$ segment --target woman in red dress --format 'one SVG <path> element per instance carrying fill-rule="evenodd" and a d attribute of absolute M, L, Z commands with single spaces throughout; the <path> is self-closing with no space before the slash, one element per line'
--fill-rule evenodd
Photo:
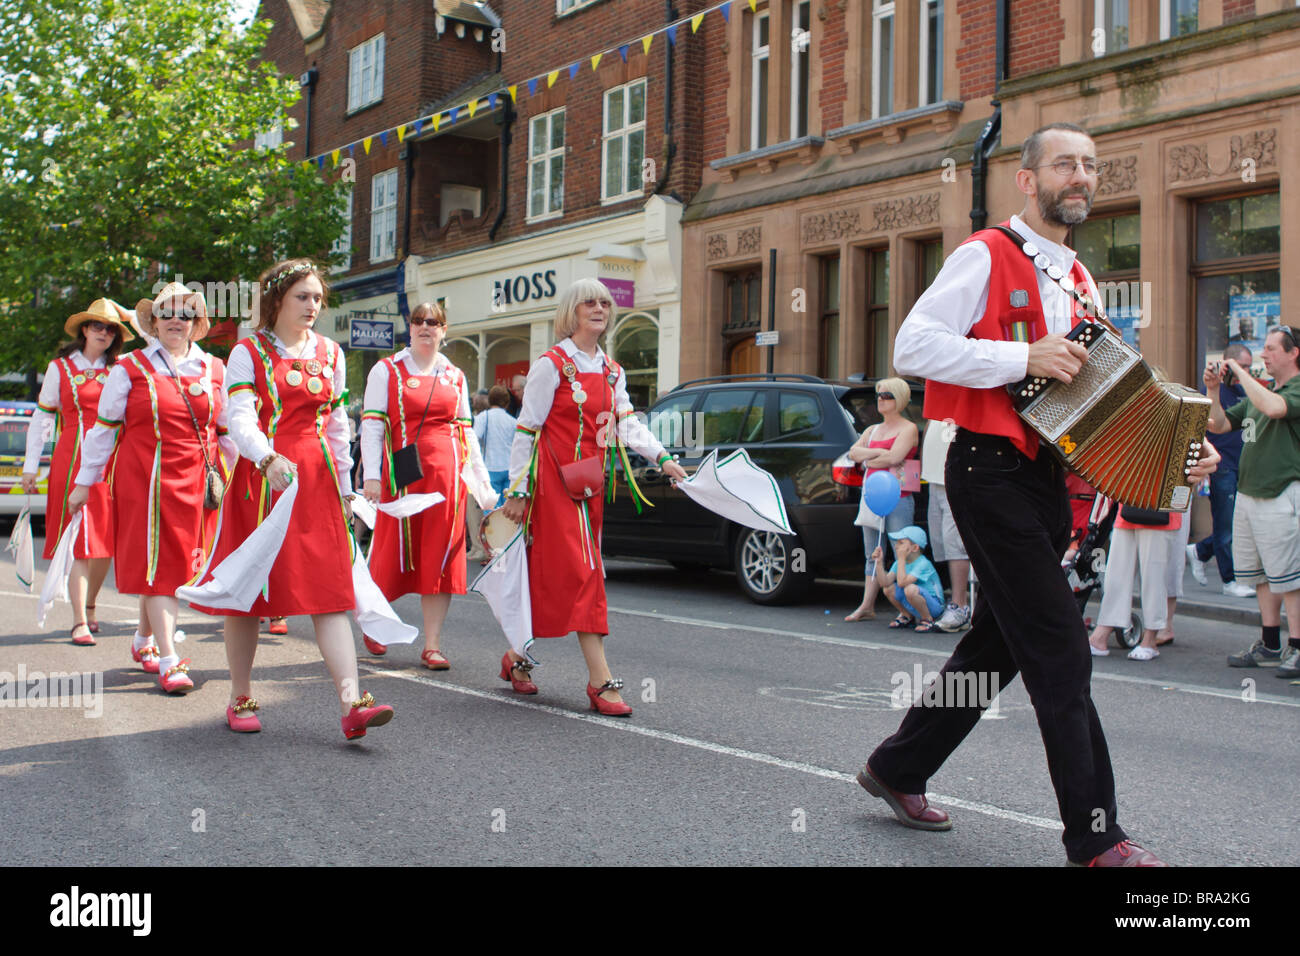
<path fill-rule="evenodd" d="M 133 656 L 151 672 L 156 655 L 160 687 L 168 693 L 183 693 L 193 688 L 187 660 L 181 661 L 173 646 L 178 604 L 173 592 L 192 577 L 212 543 L 213 520 L 204 506 L 205 459 L 216 465 L 217 453 L 208 440 L 210 433 L 224 431 L 223 364 L 193 343 L 207 334 L 209 324 L 203 296 L 173 282 L 152 302 L 145 300 L 140 307 L 142 325 L 152 337 L 147 345 L 126 355 L 111 371 L 98 402 L 98 421 L 82 448 L 82 465 L 67 503 L 73 512 L 83 507 L 111 457 L 114 463 L 111 481 L 115 534 L 115 582 L 120 593 L 142 595 L 156 645 L 133 646 Z"/>
<path fill-rule="evenodd" d="M 446 501 L 402 520 L 378 511 L 369 557 L 371 576 L 389 602 L 408 593 L 420 593 L 425 633 L 424 667 L 442 671 L 451 667 L 440 649 L 440 636 L 452 595 L 466 593 L 466 509 L 469 491 L 462 475 L 468 463 L 481 507 L 489 508 L 496 502 L 473 429 L 465 375 L 439 351 L 448 327 L 444 311 L 436 303 L 422 303 L 412 311 L 410 318 L 411 346 L 377 363 L 368 377 L 361 430 L 365 498 L 376 505 L 413 494 L 441 493 Z M 418 446 L 422 478 L 399 489 L 394 479 L 393 451 L 413 444 Z M 363 636 L 366 647 L 374 654 L 386 653 L 385 646 Z"/>
<path fill-rule="evenodd" d="M 390 706 L 377 706 L 370 694 L 360 694 L 353 635 L 346 614 L 355 607 L 352 573 L 350 431 L 345 409 L 346 379 L 345 359 L 336 343 L 312 331 L 327 294 L 323 275 L 309 259 L 281 261 L 260 277 L 259 319 L 254 335 L 237 342 L 228 360 L 229 432 L 240 455 L 223 502 L 217 544 L 195 584 L 203 585 L 214 569 L 250 536 L 291 483 L 300 485 L 290 521 L 265 587 L 247 611 L 195 607 L 203 612 L 225 616 L 224 636 L 232 687 L 226 715 L 229 728 L 241 733 L 261 730 L 256 699 L 251 696 L 251 672 L 258 639 L 258 617 L 312 615 L 318 647 L 336 687 L 346 738 L 364 737 L 367 727 L 386 724 L 394 714 Z"/>
<path fill-rule="evenodd" d="M 576 631 L 589 672 L 587 694 L 591 708 L 609 716 L 627 716 L 632 712 L 619 693 L 623 681 L 613 678 L 605 659 L 603 639 L 608 632 L 603 562 L 600 553 L 603 504 L 615 454 L 625 455 L 624 445 L 657 463 L 670 479 L 685 479 L 686 473 L 633 415 L 623 370 L 606 356 L 597 341 L 613 323 L 615 308 L 609 288 L 594 278 L 576 281 L 560 298 L 555 325 L 558 343 L 533 364 L 527 378 L 512 451 L 505 515 L 517 523 L 524 523 L 532 543 L 527 547 L 533 635 L 537 638 L 561 637 Z M 528 677 L 530 666 L 511 650 L 503 659 L 501 677 L 522 693 L 536 693 L 536 687 Z M 560 467 L 574 464 L 589 482 L 572 484 L 582 499 L 571 497 Z"/>
<path fill-rule="evenodd" d="M 46 372 L 38 400 L 38 407 L 29 424 L 22 480 L 23 492 L 36 495 L 40 454 L 56 422 L 58 433 L 48 478 L 44 559 L 50 559 L 72 515 L 66 503 L 80 465 L 83 440 L 95 424 L 100 394 L 124 342 L 135 338 L 109 299 L 97 299 L 88 309 L 69 318 L 64 330 L 76 340 L 62 348 Z M 114 534 L 108 484 L 99 481 L 92 489 L 73 548 L 73 562 L 67 586 L 75 622 L 71 632 L 73 644 L 94 645 L 99 626 L 94 617 L 95 601 L 112 562 Z"/>

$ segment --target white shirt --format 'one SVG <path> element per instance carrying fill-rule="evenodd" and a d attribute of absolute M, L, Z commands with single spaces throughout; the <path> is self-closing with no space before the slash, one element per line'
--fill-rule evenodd
<path fill-rule="evenodd" d="M 547 418 L 561 382 L 560 373 L 549 358 L 543 356 L 533 363 L 527 376 L 522 406 L 516 423 L 532 430 L 539 430 Z M 618 424 L 620 438 L 633 450 L 652 461 L 656 461 L 665 453 L 662 445 L 635 416 L 629 416 Z M 533 438 L 516 430 L 510 454 L 509 487 L 514 487 L 516 480 L 528 469 L 533 447 Z M 579 373 L 603 374 L 607 358 L 598 345 L 594 358 L 583 352 L 567 337 L 557 345 L 574 362 Z M 614 407 L 617 413 L 633 410 L 626 388 L 626 377 L 621 366 L 614 388 Z M 572 401 L 566 394 L 565 401 Z"/>
<path fill-rule="evenodd" d="M 23 473 L 34 474 L 38 472 L 41 453 L 45 444 L 51 440 L 58 417 L 57 411 L 50 413 L 39 407 L 32 415 L 27 433 Z M 50 409 L 59 409 L 61 405 L 61 391 L 62 368 L 60 361 L 55 359 L 47 368 L 38 398 L 39 404 Z M 75 350 L 66 357 L 77 371 L 105 368 L 106 363 L 103 355 L 91 363 L 80 350 Z"/>
<path fill-rule="evenodd" d="M 475 433 L 484 444 L 484 455 L 486 466 L 489 471 L 496 472 L 509 471 L 510 458 L 515 431 L 516 419 L 509 414 L 504 407 L 493 406 L 476 416 L 474 424 Z"/>
<path fill-rule="evenodd" d="M 989 388 L 1017 382 L 1027 374 L 1028 343 L 968 338 L 968 333 L 985 314 L 992 263 L 988 245 L 978 240 L 961 244 L 945 262 L 934 282 L 920 297 L 898 331 L 894 349 L 893 364 L 898 373 L 973 388 Z M 1040 269 L 1035 269 L 1048 333 L 1065 334 L 1074 324 L 1074 300 Z M 1052 262 L 1068 274 L 1076 259 L 1076 252 L 1033 231 L 1016 215 L 1009 222 L 1015 231 L 1038 246 Z M 1099 302 L 1096 285 L 1085 268 L 1089 296 Z"/>
<path fill-rule="evenodd" d="M 384 422 L 373 418 L 362 418 L 360 438 L 364 480 L 382 480 L 382 464 L 386 427 Z M 368 376 L 364 398 L 363 411 L 382 411 L 388 414 L 389 384 L 389 369 L 386 360 L 375 363 Z M 483 483 L 490 485 L 477 442 L 467 442 L 469 456 L 467 464 L 481 479 Z M 423 375 L 408 347 L 394 354 L 393 359 L 413 375 Z M 456 414 L 458 418 L 470 420 L 470 405 L 466 378 L 461 374 L 460 397 Z M 459 371 L 443 353 L 437 352 L 430 374 L 438 374 L 447 368 Z M 414 441 L 414 435 L 408 435 L 409 441 Z"/>
<path fill-rule="evenodd" d="M 180 376 L 199 377 L 209 402 L 213 399 L 211 378 L 204 375 L 211 357 L 196 344 L 191 343 L 186 356 L 178 361 L 168 353 L 160 342 L 154 338 L 148 345 L 132 353 L 148 360 L 157 371 L 170 375 L 172 369 Z M 117 426 L 107 426 L 99 421 L 85 438 L 82 448 L 82 464 L 74 483 L 80 485 L 93 485 L 101 479 L 118 437 Z M 101 393 L 97 414 L 102 419 L 120 423 L 124 418 L 132 382 L 120 359 L 111 371 Z M 221 436 L 217 441 L 229 464 L 235 459 L 235 449 L 228 436 Z M 227 410 L 224 405 L 215 422 L 220 429 L 226 427 Z"/>
<path fill-rule="evenodd" d="M 243 340 L 232 349 L 226 370 L 227 408 L 230 435 L 239 454 L 255 463 L 262 461 L 273 451 L 273 444 L 261 430 L 258 416 L 256 390 L 243 389 L 231 395 L 228 390 L 235 384 L 256 383 L 251 342 Z M 350 426 L 345 408 L 340 404 L 327 417 L 324 436 L 334 462 L 341 497 L 353 494 L 351 479 Z M 279 355 L 291 358 L 316 356 L 318 336 L 309 329 L 305 344 L 291 350 L 277 335 L 267 330 Z M 333 368 L 333 394 L 336 399 L 346 390 L 346 367 L 341 348 Z"/>

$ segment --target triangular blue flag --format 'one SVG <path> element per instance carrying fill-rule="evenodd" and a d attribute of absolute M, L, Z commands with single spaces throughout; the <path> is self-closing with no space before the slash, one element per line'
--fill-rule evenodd
<path fill-rule="evenodd" d="M 623 61 L 626 62 L 629 49 L 629 45 L 626 44 L 619 47 L 619 53 Z"/>
<path fill-rule="evenodd" d="M 675 23 L 667 28 L 666 32 L 670 45 L 675 46 L 678 24 Z"/>
<path fill-rule="evenodd" d="M 413 125 L 414 132 L 417 136 L 420 133 L 424 125 L 424 121 L 421 119 L 417 119 Z"/>
<path fill-rule="evenodd" d="M 449 121 L 451 124 L 455 124 L 457 120 L 459 113 L 460 107 L 455 107 L 449 110 Z"/>
<path fill-rule="evenodd" d="M 387 131 L 379 133 L 379 137 L 382 145 L 387 146 L 387 141 L 388 135 Z"/>
<path fill-rule="evenodd" d="M 721 5 L 720 9 L 725 21 L 729 23 L 729 16 L 731 5 L 731 0 L 729 0 Z"/>
<path fill-rule="evenodd" d="M 349 144 L 347 147 L 347 151 L 349 156 L 354 156 L 354 148 L 355 144 Z"/>
<path fill-rule="evenodd" d="M 538 82 L 538 78 L 533 78 L 528 81 L 528 91 L 530 96 L 535 96 Z"/>
<path fill-rule="evenodd" d="M 575 62 L 569 66 L 569 74 L 571 81 L 575 78 L 580 68 L 580 62 Z"/>
<path fill-rule="evenodd" d="M 489 106 L 489 110 L 495 110 L 497 106 L 498 98 L 498 93 L 493 93 L 488 96 Z"/>
<path fill-rule="evenodd" d="M 318 168 L 323 170 L 325 159 L 324 153 L 317 157 L 317 164 Z"/>

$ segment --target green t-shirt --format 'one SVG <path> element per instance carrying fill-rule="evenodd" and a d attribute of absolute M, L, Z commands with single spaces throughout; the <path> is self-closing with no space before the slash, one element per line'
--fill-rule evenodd
<path fill-rule="evenodd" d="M 1288 380 L 1282 387 L 1273 389 L 1286 401 L 1286 416 L 1279 419 L 1268 418 L 1246 398 L 1224 412 L 1232 428 L 1244 431 L 1237 486 L 1240 492 L 1256 498 L 1276 498 L 1293 481 L 1300 480 L 1300 374 Z"/>

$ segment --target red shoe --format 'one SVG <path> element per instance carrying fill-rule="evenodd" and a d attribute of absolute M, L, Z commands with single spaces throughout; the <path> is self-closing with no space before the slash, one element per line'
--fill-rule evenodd
<path fill-rule="evenodd" d="M 361 699 L 353 702 L 351 712 L 341 720 L 342 727 L 345 737 L 350 740 L 365 736 L 369 727 L 381 726 L 389 722 L 394 716 L 394 709 L 388 705 L 377 705 L 372 695 L 366 692 Z"/>
<path fill-rule="evenodd" d="M 861 786 L 874 796 L 884 799 L 904 826 L 917 829 L 936 831 L 951 829 L 952 824 L 947 813 L 939 808 L 930 806 L 924 794 L 905 794 L 888 788 L 877 778 L 867 765 L 858 773 L 857 779 Z"/>
<path fill-rule="evenodd" d="M 159 683 L 163 690 L 168 693 L 184 693 L 193 689 L 194 685 L 188 674 L 190 659 L 186 658 L 182 660 L 176 665 L 172 667 L 164 674 L 160 674 Z"/>
<path fill-rule="evenodd" d="M 421 656 L 425 668 L 436 671 L 450 670 L 450 666 L 449 662 L 440 650 L 432 649 L 426 649 Z M 441 659 L 436 661 L 435 657 Z"/>
<path fill-rule="evenodd" d="M 241 695 L 237 698 L 233 707 L 228 705 L 226 713 L 227 724 L 230 730 L 242 733 L 250 733 L 259 732 L 262 728 L 259 720 L 255 713 L 259 708 L 258 702 L 253 698 Z"/>
<path fill-rule="evenodd" d="M 530 695 L 538 693 L 538 686 L 527 678 L 534 666 L 526 661 L 513 662 L 508 652 L 503 655 L 500 679 L 510 682 L 514 691 L 520 694 Z M 515 675 L 516 671 L 524 674 L 524 679 L 518 679 Z"/>
<path fill-rule="evenodd" d="M 287 624 L 287 619 L 284 617 L 278 617 L 270 619 L 269 632 L 272 635 L 287 635 L 288 631 Z"/>
<path fill-rule="evenodd" d="M 624 685 L 622 679 L 612 678 L 597 688 L 589 684 L 587 688 L 587 694 L 593 709 L 606 716 L 626 717 L 631 715 L 633 709 L 624 702 L 612 702 L 601 698 L 599 694 L 608 690 L 621 690 Z"/>
<path fill-rule="evenodd" d="M 70 630 L 70 635 L 72 635 L 72 643 L 82 646 L 91 646 L 97 643 L 87 624 L 81 623 L 73 626 Z M 85 629 L 86 633 L 82 636 L 78 637 L 77 632 L 81 629 Z"/>
<path fill-rule="evenodd" d="M 89 603 L 86 607 L 88 618 L 87 626 L 92 634 L 97 634 L 100 630 L 99 622 L 95 618 L 95 614 L 96 606 Z"/>
<path fill-rule="evenodd" d="M 363 634 L 363 643 L 366 648 L 372 655 L 379 656 L 385 655 L 387 651 L 387 647 L 371 639 L 367 636 Z"/>
<path fill-rule="evenodd" d="M 1124 839 L 1108 850 L 1085 863 L 1068 863 L 1072 866 L 1103 867 L 1165 867 L 1169 866 L 1149 851 Z"/>
<path fill-rule="evenodd" d="M 151 674 L 158 674 L 160 670 L 160 653 L 157 647 L 148 644 L 137 653 L 133 647 L 133 656 L 142 666 L 143 672 Z"/>

